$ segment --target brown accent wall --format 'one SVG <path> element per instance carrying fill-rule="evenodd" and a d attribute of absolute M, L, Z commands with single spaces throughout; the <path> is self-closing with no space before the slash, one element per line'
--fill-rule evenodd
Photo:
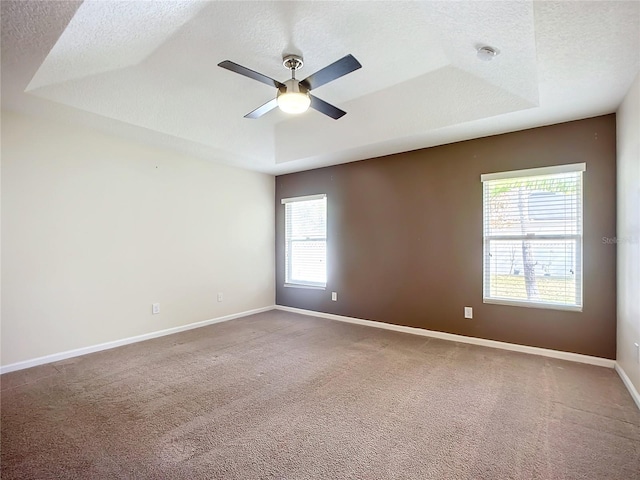
<path fill-rule="evenodd" d="M 616 347 L 616 251 L 614 243 L 605 244 L 601 238 L 616 235 L 616 133 L 615 114 L 415 151 L 276 177 L 276 304 L 469 336 L 615 359 Z M 576 312 L 486 304 L 482 300 L 483 263 L 481 174 L 578 162 L 587 163 L 584 181 L 584 307 L 582 312 Z M 324 192 L 328 197 L 328 283 L 325 291 L 284 287 L 284 210 L 280 199 Z M 474 307 L 474 319 L 463 319 L 463 306 Z M 331 301 L 331 291 L 338 292 L 338 302 Z"/>

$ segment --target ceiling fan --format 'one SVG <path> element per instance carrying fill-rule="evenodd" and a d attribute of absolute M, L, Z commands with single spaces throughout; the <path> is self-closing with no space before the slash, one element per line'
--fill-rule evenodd
<path fill-rule="evenodd" d="M 344 116 L 346 112 L 308 93 L 312 90 L 361 68 L 361 65 L 356 58 L 349 54 L 306 78 L 300 81 L 295 78 L 295 72 L 303 66 L 303 58 L 294 54 L 283 57 L 283 66 L 291 71 L 291 78 L 283 83 L 277 81 L 269 77 L 228 60 L 221 62 L 218 66 L 261 82 L 278 89 L 276 97 L 246 115 L 245 118 L 258 118 L 277 107 L 287 113 L 297 114 L 302 113 L 310 107 L 336 120 Z"/>

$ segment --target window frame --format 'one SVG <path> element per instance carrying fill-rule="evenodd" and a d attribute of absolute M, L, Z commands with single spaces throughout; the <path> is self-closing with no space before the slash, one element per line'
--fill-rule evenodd
<path fill-rule="evenodd" d="M 328 275 L 328 270 L 325 271 L 325 282 L 314 282 L 301 280 L 297 281 L 292 281 L 292 273 L 293 267 L 287 253 L 292 251 L 292 246 L 294 242 L 319 241 L 324 241 L 325 245 L 325 255 L 324 259 L 325 269 L 327 268 L 328 250 L 328 237 L 327 233 L 328 227 L 328 203 L 327 194 L 317 194 L 286 198 L 281 199 L 281 204 L 285 206 L 284 220 L 284 287 L 326 290 Z M 287 230 L 287 216 L 286 209 L 287 204 L 324 199 L 325 205 L 324 214 L 325 218 L 324 227 L 324 237 L 319 237 L 300 239 L 292 239 L 288 237 Z"/>
<path fill-rule="evenodd" d="M 553 166 L 493 173 L 480 175 L 483 186 L 482 206 L 483 210 L 482 234 L 483 238 L 483 303 L 524 307 L 582 312 L 584 304 L 584 258 L 583 253 L 584 231 L 584 173 L 586 169 L 586 162 Z M 577 215 L 579 228 L 579 232 L 575 234 L 549 234 L 539 235 L 530 233 L 521 235 L 487 235 L 486 228 L 487 222 L 486 185 L 492 181 L 559 174 L 562 173 L 580 173 L 579 188 L 579 198 Z M 521 241 L 528 240 L 538 240 L 575 241 L 576 275 L 575 286 L 579 300 L 575 305 L 543 301 L 538 301 L 523 299 L 515 299 L 491 296 L 491 266 L 490 247 L 492 241 Z"/>

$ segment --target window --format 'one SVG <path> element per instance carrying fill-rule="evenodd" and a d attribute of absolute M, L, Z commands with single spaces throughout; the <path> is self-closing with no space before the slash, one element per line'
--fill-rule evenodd
<path fill-rule="evenodd" d="M 284 199 L 281 201 L 285 206 L 285 286 L 299 286 L 325 288 L 327 279 L 326 264 L 327 245 L 326 240 L 326 221 L 327 217 L 326 194 Z"/>
<path fill-rule="evenodd" d="M 500 303 L 539 307 L 582 310 L 582 179 L 586 166 L 582 163 L 482 175 L 483 188 L 484 284 L 483 298 L 485 303 Z"/>

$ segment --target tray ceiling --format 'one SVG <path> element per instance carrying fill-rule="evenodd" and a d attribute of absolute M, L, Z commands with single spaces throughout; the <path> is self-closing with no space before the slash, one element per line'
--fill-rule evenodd
<path fill-rule="evenodd" d="M 596 115 L 615 111 L 640 66 L 640 2 L 474 2 L 214 2 L 174 1 L 166 2 L 86 0 L 82 2 L 2 1 L 2 107 L 66 121 L 87 124 L 111 133 L 233 165 L 278 174 Z M 275 96 L 275 89 L 217 67 L 218 62 L 228 59 L 282 81 L 289 77 L 281 56 L 291 53 L 304 55 L 305 65 L 298 75 L 301 79 L 351 52 L 364 68 L 315 90 L 314 94 L 349 113 L 337 122 L 311 110 L 297 117 L 276 110 L 255 121 L 242 116 Z M 495 45 L 502 53 L 488 63 L 475 56 L 478 45 Z"/>

